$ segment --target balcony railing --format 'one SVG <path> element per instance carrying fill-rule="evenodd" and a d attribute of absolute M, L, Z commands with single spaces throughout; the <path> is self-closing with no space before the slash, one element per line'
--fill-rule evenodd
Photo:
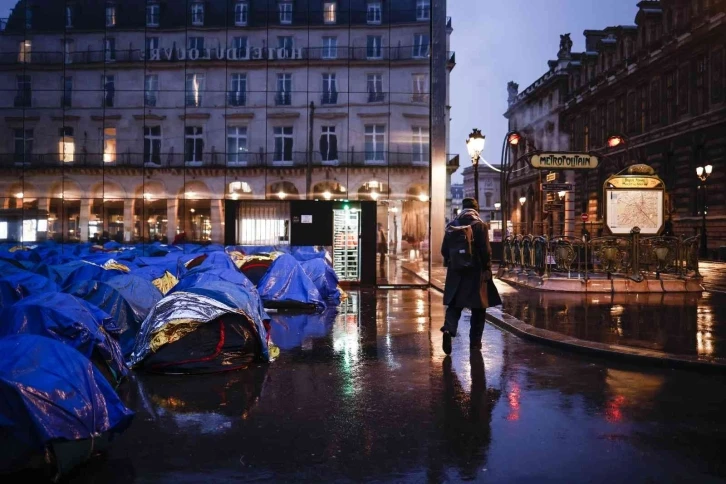
<path fill-rule="evenodd" d="M 386 98 L 386 93 L 382 92 L 369 92 L 368 95 L 368 102 L 371 103 L 376 103 L 385 102 Z"/>
<path fill-rule="evenodd" d="M 287 166 L 304 167 L 308 165 L 308 153 L 301 151 L 283 154 L 265 151 L 241 153 L 209 152 L 202 153 L 201 159 L 190 161 L 184 153 L 162 153 L 156 157 L 128 151 L 117 153 L 113 162 L 104 161 L 103 153 L 75 153 L 72 161 L 62 161 L 61 153 L 30 154 L 0 153 L 0 168 L 14 168 L 28 170 L 54 168 L 70 169 L 91 167 L 113 169 L 117 167 L 130 167 L 150 169 L 171 168 L 230 168 Z M 312 154 L 311 166 L 350 167 L 374 167 L 378 169 L 388 167 L 427 167 L 431 163 L 428 153 L 421 153 L 385 151 L 374 154 L 363 151 L 340 151 L 324 155 L 316 149 Z"/>
<path fill-rule="evenodd" d="M 288 106 L 292 104 L 292 96 L 291 92 L 278 92 L 275 96 L 275 106 Z"/>
<path fill-rule="evenodd" d="M 229 106 L 238 107 L 242 107 L 246 105 L 247 96 L 246 95 L 247 93 L 243 91 L 230 91 L 228 94 L 228 102 Z"/>
<path fill-rule="evenodd" d="M 227 49 L 223 48 L 218 54 L 217 49 L 211 49 L 209 59 L 190 60 L 186 55 L 187 49 L 174 49 L 169 47 L 159 49 L 159 57 L 152 61 L 144 49 L 118 49 L 113 52 L 113 58 L 109 58 L 107 50 L 89 50 L 66 53 L 62 51 L 44 51 L 32 50 L 22 60 L 17 51 L 0 52 L 0 64 L 5 65 L 22 64 L 31 65 L 79 64 L 124 63 L 140 63 L 197 62 L 202 63 L 214 61 L 226 62 Z M 381 61 L 427 61 L 430 56 L 430 46 L 427 50 L 421 46 L 407 45 L 408 46 L 382 47 L 372 50 L 366 46 L 356 47 L 339 46 L 335 49 L 323 47 L 310 47 L 302 48 L 302 59 L 290 59 L 292 53 L 288 52 L 287 59 L 268 59 L 268 51 L 263 49 L 261 59 L 229 59 L 229 63 L 254 62 L 273 60 L 277 62 L 303 62 L 309 60 Z M 449 52 L 446 59 L 450 62 L 454 62 L 454 52 Z M 276 55 L 278 49 L 274 49 Z"/>
<path fill-rule="evenodd" d="M 324 105 L 334 105 L 338 103 L 338 92 L 323 92 L 322 96 L 321 97 L 321 104 Z"/>

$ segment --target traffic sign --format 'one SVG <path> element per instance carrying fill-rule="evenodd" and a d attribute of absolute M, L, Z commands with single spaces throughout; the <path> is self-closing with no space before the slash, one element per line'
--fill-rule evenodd
<path fill-rule="evenodd" d="M 545 203 L 544 207 L 544 211 L 547 212 L 551 212 L 560 210 L 564 209 L 564 204 L 560 202 L 551 202 L 549 203 Z"/>
<path fill-rule="evenodd" d="M 572 191 L 573 188 L 572 184 L 564 183 L 546 183 L 542 185 L 544 191 Z"/>
<path fill-rule="evenodd" d="M 589 214 L 587 213 L 582 213 L 581 216 L 581 218 L 583 222 L 587 222 L 589 219 Z"/>

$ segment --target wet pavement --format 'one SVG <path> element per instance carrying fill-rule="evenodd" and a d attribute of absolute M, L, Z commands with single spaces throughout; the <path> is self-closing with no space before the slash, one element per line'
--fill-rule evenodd
<path fill-rule="evenodd" d="M 418 286 L 422 286 L 427 284 L 427 280 L 417 276 L 417 272 L 428 267 L 428 261 L 407 262 L 403 259 L 390 256 L 385 258 L 383 264 L 380 263 L 380 256 L 378 256 L 377 263 L 377 285 Z M 413 267 L 415 270 L 406 269 L 405 267 Z"/>
<path fill-rule="evenodd" d="M 487 325 L 483 351 L 471 354 L 466 338 L 455 339 L 453 355 L 447 359 L 441 350 L 442 297 L 434 290 L 353 292 L 339 314 L 318 319 L 277 318 L 273 335 L 287 343 L 278 360 L 268 365 L 218 375 L 174 376 L 139 374 L 122 388 L 123 398 L 138 412 L 132 427 L 115 442 L 108 455 L 75 473 L 70 482 L 294 482 L 457 482 L 467 480 L 494 482 L 679 482 L 718 482 L 726 477 L 726 414 L 722 405 L 726 396 L 726 377 L 687 371 L 639 368 L 571 354 L 531 343 Z M 468 334 L 467 321 L 463 321 L 461 334 Z"/>

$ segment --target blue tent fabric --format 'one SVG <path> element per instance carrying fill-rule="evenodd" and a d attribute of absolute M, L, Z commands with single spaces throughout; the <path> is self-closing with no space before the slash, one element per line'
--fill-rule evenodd
<path fill-rule="evenodd" d="M 159 290 L 149 281 L 139 277 L 130 275 L 123 275 L 114 277 L 104 282 L 98 281 L 85 281 L 75 285 L 68 292 L 97 307 L 108 314 L 114 321 L 119 334 L 118 339 L 123 355 L 128 356 L 132 351 L 136 335 L 141 325 L 148 314 L 163 296 Z"/>
<path fill-rule="evenodd" d="M 295 258 L 287 254 L 283 254 L 275 259 L 270 268 L 258 284 L 258 291 L 266 307 L 313 307 L 319 309 L 325 308 L 325 304 L 318 290 Z"/>
<path fill-rule="evenodd" d="M 302 268 L 315 285 L 323 299 L 330 300 L 335 300 L 340 298 L 340 291 L 338 287 L 338 278 L 335 272 L 327 263 L 323 258 L 314 258 L 301 263 Z"/>
<path fill-rule="evenodd" d="M 4 279 L 0 279 L 0 309 L 11 306 L 21 299 L 23 297 L 18 292 L 13 284 L 9 281 Z"/>
<path fill-rule="evenodd" d="M 210 269 L 219 270 L 223 269 L 236 270 L 236 266 L 227 253 L 223 251 L 218 251 L 214 252 L 209 252 L 205 254 L 201 254 L 189 260 L 184 261 L 185 257 L 179 259 L 179 263 L 177 272 L 179 276 L 183 276 L 188 273 L 197 272 L 202 272 Z M 188 269 L 188 265 L 198 257 L 202 259 L 200 264 Z"/>
<path fill-rule="evenodd" d="M 325 259 L 326 255 L 326 251 L 317 247 L 309 246 L 296 246 L 290 248 L 290 254 L 297 260 L 301 262 L 308 261 L 316 259 Z"/>
<path fill-rule="evenodd" d="M 105 362 L 113 373 L 113 378 L 118 380 L 127 375 L 128 369 L 125 364 L 120 347 L 105 328 L 112 332 L 116 327 L 109 315 L 96 307 L 72 295 L 58 292 L 35 295 L 21 300 L 0 312 L 0 338 L 16 334 L 34 334 L 59 340 L 75 348 L 88 359 L 93 359 L 95 354 Z"/>
<path fill-rule="evenodd" d="M 31 295 L 54 292 L 59 292 L 60 288 L 56 283 L 44 276 L 27 271 L 17 272 L 4 275 L 0 279 L 4 283 L 9 284 L 17 294 L 18 300 Z"/>
<path fill-rule="evenodd" d="M 96 264 L 81 260 L 77 260 L 65 264 L 50 266 L 44 265 L 39 267 L 36 272 L 49 278 L 55 282 L 62 288 L 66 288 L 71 286 L 76 283 L 87 280 L 106 280 L 117 275 L 124 274 L 124 272 L 117 270 L 107 270 L 101 266 Z"/>
<path fill-rule="evenodd" d="M 72 348 L 49 338 L 29 335 L 16 335 L 0 339 L 0 353 L 3 357 L 0 361 L 0 449 L 0 471 L 20 470 L 31 456 L 42 452 L 51 442 L 89 439 L 108 432 L 121 432 L 130 426 L 134 413 L 126 408 L 107 381 L 88 359 Z"/>

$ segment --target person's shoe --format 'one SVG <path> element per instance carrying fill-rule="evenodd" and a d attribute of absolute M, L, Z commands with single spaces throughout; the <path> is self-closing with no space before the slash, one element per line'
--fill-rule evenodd
<path fill-rule="evenodd" d="M 452 351 L 452 340 L 451 333 L 448 331 L 444 331 L 443 334 L 443 350 L 446 355 L 450 355 Z"/>

